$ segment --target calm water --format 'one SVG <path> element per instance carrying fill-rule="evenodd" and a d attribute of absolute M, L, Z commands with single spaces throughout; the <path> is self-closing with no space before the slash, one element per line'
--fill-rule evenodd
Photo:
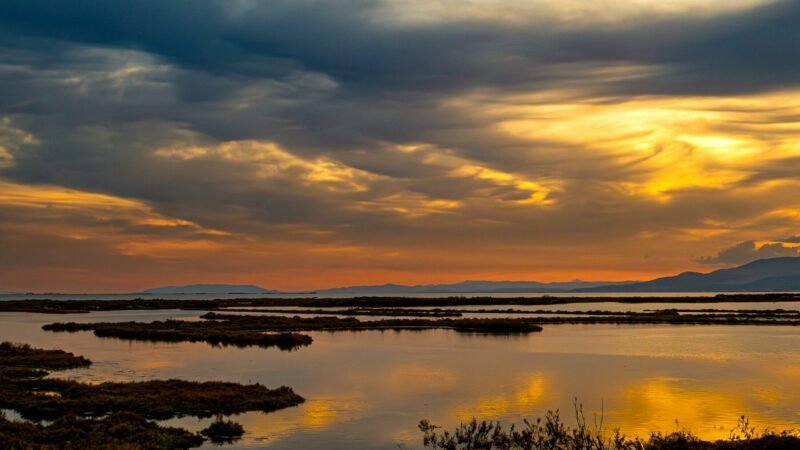
<path fill-rule="evenodd" d="M 192 319 L 201 313 L 188 311 L 135 311 L 56 316 L 0 312 L 0 339 L 26 342 L 36 346 L 64 349 L 90 358 L 96 363 L 90 368 L 65 372 L 61 375 L 93 382 L 108 380 L 135 380 L 175 377 L 196 380 L 220 380 L 290 386 L 309 400 L 299 407 L 268 414 L 250 413 L 235 418 L 248 430 L 244 440 L 230 448 L 311 449 L 372 449 L 421 448 L 417 424 L 422 417 L 449 427 L 474 416 L 511 421 L 538 416 L 550 408 L 570 412 L 573 397 L 580 398 L 588 415 L 603 410 L 605 425 L 636 434 L 676 429 L 675 421 L 705 437 L 725 437 L 739 415 L 747 414 L 757 426 L 798 427 L 800 416 L 800 327 L 646 326 L 547 326 L 543 333 L 512 337 L 462 334 L 447 330 L 418 331 L 311 333 L 316 342 L 295 352 L 259 349 L 215 348 L 205 344 L 154 344 L 95 338 L 91 333 L 55 334 L 42 331 L 40 325 L 60 320 L 95 321 L 158 320 L 166 317 Z M 205 423 L 189 418 L 170 422 L 199 430 Z"/>

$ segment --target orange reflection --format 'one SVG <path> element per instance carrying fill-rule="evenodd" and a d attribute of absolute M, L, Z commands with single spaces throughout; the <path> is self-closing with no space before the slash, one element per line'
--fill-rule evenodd
<path fill-rule="evenodd" d="M 634 383 L 623 388 L 622 404 L 612 409 L 609 415 L 613 422 L 612 426 L 646 437 L 651 432 L 660 431 L 665 433 L 686 429 L 704 439 L 722 439 L 728 437 L 732 428 L 742 414 L 746 414 L 754 423 L 770 423 L 767 419 L 756 412 L 750 411 L 739 392 L 729 392 L 722 389 L 714 390 L 707 387 L 694 390 L 685 385 L 686 380 L 664 377 L 655 377 Z"/>
<path fill-rule="evenodd" d="M 244 426 L 250 439 L 267 442 L 275 442 L 297 433 L 308 432 L 312 430 L 321 430 L 337 423 L 341 423 L 354 418 L 357 412 L 363 405 L 359 393 L 350 393 L 334 397 L 330 396 L 311 399 L 297 407 L 270 413 L 253 413 L 237 416 L 236 420 Z"/>
<path fill-rule="evenodd" d="M 302 420 L 302 424 L 310 428 L 322 428 L 345 419 L 349 411 L 353 409 L 353 405 L 352 398 L 339 398 L 328 397 L 324 398 L 315 398 L 302 407 L 303 413 Z"/>
<path fill-rule="evenodd" d="M 475 417 L 483 419 L 498 419 L 514 415 L 527 415 L 536 407 L 549 407 L 548 402 L 552 401 L 552 397 L 548 393 L 553 390 L 553 385 L 543 373 L 534 373 L 516 381 L 513 392 L 479 396 L 474 402 L 457 406 L 452 415 L 461 421 L 468 421 Z M 491 389 L 492 385 L 486 388 Z"/>
<path fill-rule="evenodd" d="M 459 374 L 456 370 L 451 368 L 431 366 L 411 363 L 402 365 L 391 370 L 385 379 L 385 389 L 393 395 L 400 395 L 415 394 L 427 392 L 438 392 L 444 390 L 458 382 L 460 378 Z"/>
<path fill-rule="evenodd" d="M 164 359 L 146 359 L 135 362 L 135 368 L 141 370 L 152 370 L 170 368 L 182 367 L 183 363 L 174 359 L 170 360 Z"/>

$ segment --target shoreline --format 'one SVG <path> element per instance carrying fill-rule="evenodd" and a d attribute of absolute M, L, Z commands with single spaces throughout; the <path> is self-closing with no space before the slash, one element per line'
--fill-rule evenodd
<path fill-rule="evenodd" d="M 163 310 L 170 309 L 208 311 L 224 310 L 228 308 L 281 307 L 327 308 L 331 307 L 372 308 L 436 307 L 463 306 L 537 306 L 606 303 L 637 304 L 647 303 L 666 304 L 763 303 L 800 302 L 800 293 L 775 293 L 773 294 L 718 294 L 714 296 L 627 296 L 611 297 L 607 296 L 587 297 L 532 297 L 456 296 L 429 298 L 401 296 L 385 297 L 368 296 L 343 298 L 323 297 L 288 298 L 242 298 L 201 300 L 188 298 L 179 300 L 161 298 L 122 300 L 76 299 L 50 299 L 4 300 L 0 301 L 0 312 L 18 312 L 60 314 L 81 313 L 97 311 L 140 310 Z"/>

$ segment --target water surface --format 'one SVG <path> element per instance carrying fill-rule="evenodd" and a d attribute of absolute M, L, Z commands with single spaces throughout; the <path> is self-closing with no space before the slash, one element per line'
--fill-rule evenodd
<path fill-rule="evenodd" d="M 309 400 L 304 405 L 268 414 L 250 413 L 235 417 L 248 430 L 244 440 L 230 448 L 311 449 L 379 449 L 422 448 L 416 425 L 422 417 L 450 427 L 473 416 L 510 421 L 542 415 L 546 410 L 558 408 L 570 419 L 573 399 L 578 396 L 591 422 L 593 413 L 602 411 L 607 428 L 620 427 L 629 434 L 676 430 L 676 421 L 704 437 L 725 437 L 739 415 L 747 414 L 758 427 L 795 428 L 800 420 L 800 327 L 627 325 L 547 325 L 543 332 L 524 336 L 469 335 L 448 330 L 403 331 L 313 332 L 314 344 L 293 352 L 255 348 L 217 348 L 201 343 L 146 343 L 97 338 L 90 333 L 58 334 L 41 331 L 41 325 L 55 321 L 97 321 L 158 320 L 166 318 L 194 319 L 201 312 L 176 311 L 116 311 L 62 316 L 20 313 L 0 313 L 0 340 L 13 340 L 48 348 L 60 348 L 86 356 L 96 362 L 92 367 L 65 372 L 60 375 L 91 382 L 167 378 L 259 382 L 271 387 L 289 385 Z M 201 429 L 206 422 L 188 418 L 169 421 L 191 429 Z"/>

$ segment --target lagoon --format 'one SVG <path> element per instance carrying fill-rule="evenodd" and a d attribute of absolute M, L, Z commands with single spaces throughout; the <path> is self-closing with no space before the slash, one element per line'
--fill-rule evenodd
<path fill-rule="evenodd" d="M 620 427 L 627 433 L 645 436 L 651 431 L 673 432 L 678 427 L 688 428 L 704 438 L 725 437 L 743 413 L 758 427 L 796 428 L 800 418 L 800 328 L 784 326 L 547 325 L 543 332 L 523 336 L 463 334 L 447 330 L 403 331 L 311 332 L 314 344 L 288 353 L 277 349 L 214 347 L 201 343 L 147 343 L 97 338 L 92 333 L 58 334 L 43 331 L 40 326 L 60 319 L 49 314 L 0 313 L 0 339 L 28 343 L 38 347 L 63 349 L 93 359 L 94 366 L 55 374 L 90 382 L 177 378 L 201 381 L 259 382 L 271 387 L 287 385 L 309 400 L 300 406 L 267 414 L 249 413 L 234 417 L 247 431 L 243 440 L 227 448 L 314 449 L 422 449 L 417 423 L 424 418 L 449 428 L 473 417 L 518 422 L 557 408 L 569 419 L 574 397 L 580 399 L 589 418 L 601 412 L 606 428 Z M 171 310 L 167 311 L 116 311 L 69 315 L 70 321 L 149 321 L 175 317 L 193 321 L 203 312 Z M 169 422 L 197 431 L 209 422 L 184 417 Z M 687 306 L 659 304 L 659 308 Z"/>

